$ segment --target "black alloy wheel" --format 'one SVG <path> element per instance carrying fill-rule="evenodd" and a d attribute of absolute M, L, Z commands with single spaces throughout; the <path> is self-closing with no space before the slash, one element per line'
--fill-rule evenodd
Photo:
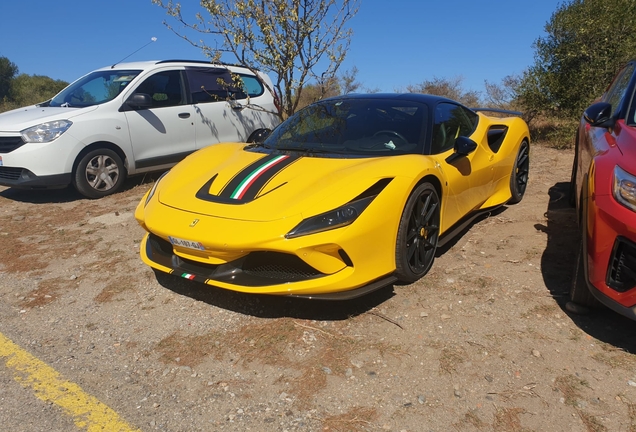
<path fill-rule="evenodd" d="M 407 202 L 400 221 L 396 244 L 396 275 L 402 283 L 412 283 L 419 279 L 427 273 L 433 264 L 439 236 L 440 214 L 440 200 L 434 186 L 429 183 L 424 183 L 415 188 Z"/>
<path fill-rule="evenodd" d="M 513 168 L 510 180 L 510 188 L 512 196 L 508 203 L 514 204 L 518 203 L 522 200 L 526 190 L 528 181 L 530 156 L 529 158 L 529 145 L 525 139 L 521 144 Z"/>

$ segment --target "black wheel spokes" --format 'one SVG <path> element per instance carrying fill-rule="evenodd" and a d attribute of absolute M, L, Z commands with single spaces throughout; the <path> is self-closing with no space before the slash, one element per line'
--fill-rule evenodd
<path fill-rule="evenodd" d="M 427 209 L 429 209 L 430 204 L 432 196 L 432 195 L 429 194 L 426 199 L 427 200 L 423 203 L 420 213 L 419 211 L 419 216 L 418 220 L 421 225 L 425 225 L 427 218 Z"/>
<path fill-rule="evenodd" d="M 407 257 L 409 262 L 411 262 L 412 258 L 419 247 L 419 240 L 416 229 L 410 229 L 407 238 Z"/>
<path fill-rule="evenodd" d="M 526 151 L 525 147 L 520 154 L 517 161 L 517 166 L 520 167 L 526 166 L 525 165 L 528 159 L 527 149 Z"/>
<path fill-rule="evenodd" d="M 517 159 L 516 170 L 516 180 L 517 188 L 519 192 L 523 192 L 527 184 L 528 179 L 529 165 L 529 160 L 528 149 L 525 145 L 521 150 L 519 155 Z"/>
<path fill-rule="evenodd" d="M 422 225 L 426 226 L 429 222 L 430 222 L 431 218 L 436 210 L 438 205 L 438 203 L 434 203 L 426 214 L 423 221 L 422 220 Z"/>
<path fill-rule="evenodd" d="M 434 252 L 436 247 L 439 228 L 437 221 L 439 212 L 439 202 L 434 194 L 428 192 L 426 195 L 422 195 L 413 209 L 409 223 L 409 227 L 406 245 L 407 249 L 407 261 L 412 270 L 416 273 L 426 271 L 432 261 Z"/>
<path fill-rule="evenodd" d="M 521 192 L 525 189 L 527 182 L 527 171 L 520 171 L 517 175 L 516 181 L 518 190 Z"/>

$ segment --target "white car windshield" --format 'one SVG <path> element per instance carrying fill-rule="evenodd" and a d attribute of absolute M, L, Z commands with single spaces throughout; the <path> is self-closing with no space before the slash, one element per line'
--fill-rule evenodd
<path fill-rule="evenodd" d="M 46 105 L 54 107 L 84 107 L 101 104 L 109 101 L 115 98 L 141 71 L 139 70 L 107 70 L 92 72 L 65 88 Z"/>

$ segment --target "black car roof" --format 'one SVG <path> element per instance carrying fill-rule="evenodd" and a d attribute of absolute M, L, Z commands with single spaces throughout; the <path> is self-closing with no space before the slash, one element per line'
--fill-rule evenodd
<path fill-rule="evenodd" d="M 448 102 L 459 103 L 448 98 L 434 95 L 417 93 L 380 93 L 358 94 L 348 94 L 329 98 L 324 100 L 360 99 L 374 99 L 397 100 L 406 100 L 416 102 L 424 103 L 428 105 L 434 105 L 440 102 Z"/>

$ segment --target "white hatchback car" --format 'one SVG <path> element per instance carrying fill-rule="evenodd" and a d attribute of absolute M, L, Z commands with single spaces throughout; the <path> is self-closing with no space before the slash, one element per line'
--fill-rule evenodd
<path fill-rule="evenodd" d="M 0 114 L 0 185 L 18 188 L 57 188 L 72 184 L 84 197 L 97 198 L 116 192 L 127 176 L 168 168 L 199 148 L 221 142 L 251 142 L 254 135 L 274 128 L 279 122 L 274 96 L 266 87 L 273 88 L 270 78 L 260 72 L 256 75 L 243 67 L 192 61 L 167 60 L 116 64 L 91 72 L 72 83 L 49 101 Z"/>

